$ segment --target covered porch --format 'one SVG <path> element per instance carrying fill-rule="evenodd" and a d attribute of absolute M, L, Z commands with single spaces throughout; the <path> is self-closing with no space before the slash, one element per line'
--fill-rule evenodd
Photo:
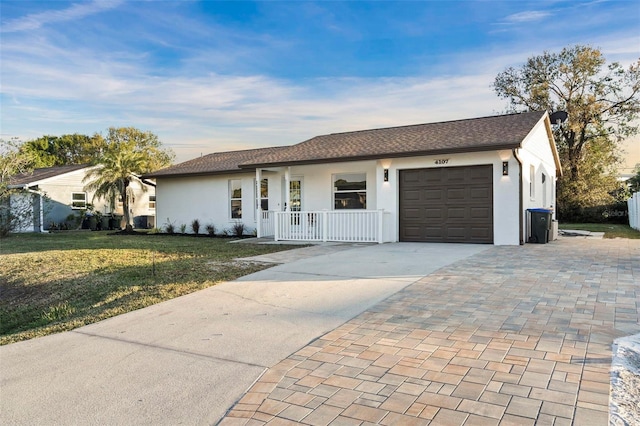
<path fill-rule="evenodd" d="M 384 243 L 385 233 L 391 225 L 391 214 L 380 208 L 376 209 L 376 178 L 378 165 L 374 160 L 360 165 L 357 170 L 363 172 L 351 172 L 348 168 L 333 170 L 329 167 L 295 167 L 257 168 L 255 178 L 256 233 L 258 237 L 273 237 L 275 241 L 350 242 Z M 316 186 L 323 181 L 328 184 L 330 179 L 332 183 L 333 191 L 327 191 L 328 187 Z M 271 206 L 279 206 L 281 210 L 269 208 Z M 273 203 L 275 197 L 280 203 Z"/>

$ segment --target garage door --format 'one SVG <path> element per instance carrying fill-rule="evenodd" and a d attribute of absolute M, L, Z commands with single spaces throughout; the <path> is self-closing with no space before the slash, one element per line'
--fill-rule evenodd
<path fill-rule="evenodd" d="M 439 242 L 493 243 L 493 172 L 492 165 L 401 170 L 399 174 L 400 182 L 400 241 Z"/>

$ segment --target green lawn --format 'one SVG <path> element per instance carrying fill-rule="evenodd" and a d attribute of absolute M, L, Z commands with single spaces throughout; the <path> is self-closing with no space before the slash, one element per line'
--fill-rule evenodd
<path fill-rule="evenodd" d="M 48 234 L 29 234 L 13 235 L 0 240 L 0 345 L 72 329 L 192 292 L 263 269 L 265 265 L 234 261 L 233 259 L 285 250 L 298 246 L 264 245 L 229 243 L 229 239 L 158 235 L 110 235 L 106 232 L 70 232 Z"/>
<path fill-rule="evenodd" d="M 578 224 L 572 223 L 559 223 L 559 229 L 578 230 L 583 230 L 595 232 L 604 232 L 604 238 L 619 238 L 640 239 L 640 231 L 635 230 L 628 225 L 614 224 L 597 224 L 582 223 Z"/>

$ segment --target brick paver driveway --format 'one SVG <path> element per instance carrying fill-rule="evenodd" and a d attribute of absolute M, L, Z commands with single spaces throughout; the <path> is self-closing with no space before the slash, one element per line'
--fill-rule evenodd
<path fill-rule="evenodd" d="M 437 271 L 301 349 L 267 371 L 230 411 L 220 424 L 307 424 L 318 425 L 403 424 L 490 425 L 494 424 L 605 425 L 608 421 L 611 345 L 614 339 L 639 332 L 640 284 L 640 240 L 594 240 L 563 238 L 550 244 L 515 247 L 495 247 Z"/>

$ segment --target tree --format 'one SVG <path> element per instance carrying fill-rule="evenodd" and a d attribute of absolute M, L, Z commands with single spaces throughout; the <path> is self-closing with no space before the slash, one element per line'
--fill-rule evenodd
<path fill-rule="evenodd" d="M 74 164 L 87 164 L 97 161 L 104 152 L 106 147 L 106 143 L 103 137 L 97 133 L 92 136 L 83 135 L 78 133 L 59 136 L 54 136 L 46 135 L 36 139 L 28 141 L 22 145 L 21 150 L 29 155 L 33 158 L 34 168 L 49 167 Z"/>
<path fill-rule="evenodd" d="M 170 149 L 163 148 L 161 143 L 156 135 L 148 131 L 141 131 L 132 127 L 127 127 L 119 128 L 111 127 L 104 138 L 106 146 L 105 151 L 122 150 L 134 152 L 140 154 L 142 158 L 140 169 L 131 171 L 134 173 L 142 174 L 151 172 L 170 165 L 174 159 L 175 155 Z M 99 159 L 94 163 L 101 163 Z"/>
<path fill-rule="evenodd" d="M 20 143 L 16 138 L 8 141 L 0 139 L 0 237 L 5 236 L 11 232 L 31 214 L 30 206 L 24 203 L 17 205 L 11 205 L 11 196 L 19 192 L 19 190 L 9 188 L 11 178 L 16 175 L 31 172 L 33 160 L 29 154 L 25 153 L 20 150 Z"/>
<path fill-rule="evenodd" d="M 636 164 L 634 170 L 635 175 L 628 179 L 627 182 L 629 190 L 632 193 L 640 192 L 640 164 Z"/>
<path fill-rule="evenodd" d="M 568 120 L 560 125 L 554 125 L 554 133 L 564 174 L 558 181 L 558 206 L 560 211 L 586 207 L 613 201 L 611 194 L 619 188 L 614 175 L 619 158 L 619 142 L 639 132 L 635 122 L 640 112 L 640 59 L 626 69 L 616 61 L 608 65 L 600 50 L 585 46 L 578 45 L 562 49 L 560 53 L 545 52 L 541 55 L 532 57 L 519 69 L 511 67 L 498 74 L 494 82 L 494 88 L 498 96 L 509 100 L 509 110 L 513 112 L 526 111 L 567 111 Z"/>
<path fill-rule="evenodd" d="M 112 210 L 114 211 L 117 199 L 122 199 L 124 217 L 127 231 L 132 231 L 132 219 L 130 213 L 130 206 L 135 202 L 132 195 L 131 183 L 139 179 L 138 175 L 150 172 L 169 165 L 173 158 L 173 152 L 162 148 L 157 136 L 149 132 L 143 132 L 133 128 L 112 128 L 108 129 L 104 153 L 96 163 L 97 167 L 91 170 L 83 180 L 87 183 L 85 187 L 87 191 L 95 191 L 94 198 L 104 198 L 109 201 Z"/>

